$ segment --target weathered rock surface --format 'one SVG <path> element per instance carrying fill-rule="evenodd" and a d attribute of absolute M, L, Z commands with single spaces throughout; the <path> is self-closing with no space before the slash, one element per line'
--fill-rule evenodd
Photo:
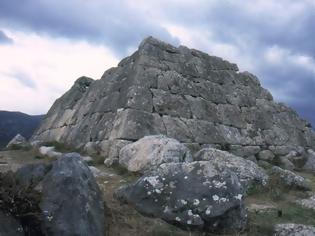
<path fill-rule="evenodd" d="M 256 184 L 262 185 L 266 185 L 268 180 L 268 176 L 264 170 L 252 161 L 244 159 L 244 158 L 236 156 L 228 152 L 212 148 L 205 148 L 200 151 L 195 155 L 194 160 L 199 161 L 209 161 L 213 165 L 218 166 L 221 168 L 228 168 L 238 176 L 244 188 L 247 189 Z"/>
<path fill-rule="evenodd" d="M 183 143 L 214 144 L 226 147 L 233 145 L 238 150 L 235 154 L 245 157 L 251 157 L 261 151 L 270 150 L 281 151 L 279 147 L 289 147 L 288 151 L 280 154 L 284 156 L 297 147 L 310 148 L 315 149 L 315 133 L 308 123 L 302 119 L 291 109 L 283 104 L 274 102 L 269 92 L 261 86 L 258 79 L 253 75 L 247 72 L 238 72 L 237 66 L 224 60 L 193 49 L 189 49 L 183 46 L 176 47 L 150 37 L 142 42 L 136 52 L 121 61 L 117 67 L 107 70 L 100 80 L 94 80 L 84 77 L 79 78 L 70 90 L 55 102 L 39 128 L 33 136 L 32 140 L 57 141 L 76 147 L 83 147 L 88 143 L 88 150 L 98 150 L 106 158 L 110 153 L 101 151 L 100 145 L 105 142 L 110 141 L 110 145 L 116 145 L 112 140 L 129 141 L 136 141 L 144 136 L 160 134 L 164 134 Z M 272 155 L 260 155 L 266 159 L 271 159 Z M 112 157 L 112 161 L 118 160 Z"/>
<path fill-rule="evenodd" d="M 303 169 L 306 170 L 311 171 L 315 171 L 315 151 L 311 149 L 310 149 L 306 152 L 308 153 L 308 157 L 307 161 L 304 166 Z"/>
<path fill-rule="evenodd" d="M 275 166 L 273 167 L 272 168 L 272 173 L 275 177 L 280 179 L 281 183 L 290 188 L 293 188 L 303 190 L 310 190 L 310 184 L 308 180 L 301 176 L 294 173 L 294 172 L 280 168 L 280 167 Z"/>
<path fill-rule="evenodd" d="M 293 224 L 289 223 L 291 224 L 279 224 L 275 226 L 275 236 L 315 236 L 315 227 L 306 225 L 298 224 Z"/>
<path fill-rule="evenodd" d="M 147 216 L 156 217 L 160 218 L 167 222 L 178 226 L 184 229 L 194 229 L 217 233 L 232 232 L 234 233 L 244 229 L 247 220 L 243 199 L 244 192 L 237 176 L 228 169 L 215 166 L 207 161 L 199 161 L 201 162 L 181 163 L 166 163 L 161 165 L 154 171 L 143 176 L 134 184 L 120 188 L 116 193 L 117 198 L 123 202 L 127 202 L 131 204 L 141 213 Z"/>
<path fill-rule="evenodd" d="M 16 184 L 15 189 L 11 190 L 10 197 L 17 202 L 18 206 L 11 210 L 17 218 L 21 220 L 25 232 L 29 235 L 88 235 L 103 236 L 105 232 L 105 226 L 104 207 L 100 190 L 92 173 L 86 163 L 82 160 L 80 155 L 71 153 L 62 156 L 51 164 L 34 164 L 26 165 L 17 170 L 15 174 L 11 174 L 12 183 L 9 186 Z M 0 235 L 3 226 L 1 220 Z M 18 214 L 23 212 L 23 218 Z M 1 191 L 5 188 L 2 186 Z"/>
<path fill-rule="evenodd" d="M 25 148 L 29 147 L 30 145 L 27 141 L 22 135 L 18 134 L 7 144 L 6 148 L 8 149 Z"/>
<path fill-rule="evenodd" d="M 313 195 L 308 198 L 304 199 L 300 199 L 295 201 L 296 203 L 306 208 L 312 209 L 315 210 L 315 193 L 313 193 Z"/>
<path fill-rule="evenodd" d="M 188 162 L 192 161 L 192 157 L 188 148 L 177 140 L 160 135 L 156 135 L 152 136 L 147 136 L 141 139 L 134 143 L 128 145 L 124 147 L 120 150 L 119 157 L 119 164 L 124 167 L 129 170 L 127 171 L 143 173 L 153 168 L 157 167 L 163 163 L 175 162 Z"/>
<path fill-rule="evenodd" d="M 60 158 L 53 163 L 52 168 L 45 177 L 41 183 L 42 189 L 42 199 L 40 205 L 42 211 L 44 215 L 44 223 L 48 234 L 55 235 L 104 235 L 105 230 L 104 225 L 104 208 L 100 190 L 88 166 L 79 157 L 68 154 Z"/>

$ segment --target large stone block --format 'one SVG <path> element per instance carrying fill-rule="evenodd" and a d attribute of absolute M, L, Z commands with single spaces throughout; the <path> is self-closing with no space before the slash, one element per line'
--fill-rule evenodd
<path fill-rule="evenodd" d="M 185 122 L 186 119 L 182 118 L 173 117 L 169 116 L 163 116 L 163 121 L 166 128 L 166 133 L 168 137 L 176 139 L 182 142 L 193 142 L 194 138 L 192 134 L 189 129 L 189 128 Z"/>
<path fill-rule="evenodd" d="M 147 135 L 162 134 L 166 134 L 166 130 L 161 117 L 157 114 L 154 114 L 138 110 L 130 109 L 123 109 L 118 111 L 114 122 L 113 128 L 110 135 L 110 139 L 116 139 L 137 140 Z"/>
<path fill-rule="evenodd" d="M 215 104 L 204 99 L 199 97 L 185 96 L 185 97 L 189 103 L 193 118 L 196 119 L 208 121 L 213 122 L 218 122 L 220 121 L 217 113 L 217 107 Z"/>
<path fill-rule="evenodd" d="M 183 96 L 170 94 L 171 93 L 161 90 L 152 89 L 153 97 L 153 104 L 155 112 L 165 115 L 169 115 L 177 117 L 191 118 L 191 112 L 190 107 L 188 102 Z"/>

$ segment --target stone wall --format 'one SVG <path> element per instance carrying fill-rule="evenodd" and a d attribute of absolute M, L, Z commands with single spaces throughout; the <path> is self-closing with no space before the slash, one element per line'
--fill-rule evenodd
<path fill-rule="evenodd" d="M 84 77 L 79 78 L 68 92 L 56 101 L 48 113 L 41 126 L 33 136 L 32 140 L 56 141 L 63 142 L 75 147 L 88 148 L 92 146 L 102 155 L 106 156 L 118 146 L 131 141 L 135 141 L 147 135 L 158 134 L 163 134 L 181 141 L 196 150 L 206 145 L 213 144 L 222 149 L 227 150 L 244 157 L 259 157 L 259 153 L 264 150 L 269 150 L 276 156 L 284 156 L 294 151 L 303 156 L 307 149 L 315 149 L 315 134 L 309 123 L 299 117 L 296 112 L 283 104 L 274 102 L 271 94 L 261 86 L 258 78 L 247 72 L 239 72 L 237 66 L 217 57 L 211 56 L 199 51 L 182 46 L 175 47 L 150 37 L 142 42 L 135 53 L 121 61 L 117 67 L 107 70 L 100 80 L 94 80 Z"/>

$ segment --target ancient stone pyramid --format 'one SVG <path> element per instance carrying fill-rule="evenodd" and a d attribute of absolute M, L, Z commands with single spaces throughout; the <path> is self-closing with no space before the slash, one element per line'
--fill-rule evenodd
<path fill-rule="evenodd" d="M 77 80 L 71 89 L 56 101 L 32 139 L 46 141 L 59 141 L 75 147 L 82 147 L 93 145 L 99 148 L 104 156 L 108 155 L 108 150 L 114 146 L 120 146 L 148 135 L 163 134 L 176 139 L 197 149 L 203 145 L 210 144 L 215 144 L 222 149 L 229 150 L 242 156 L 255 155 L 264 150 L 270 150 L 277 155 L 284 155 L 293 150 L 303 152 L 310 148 L 315 148 L 315 135 L 309 123 L 302 119 L 291 109 L 283 104 L 273 101 L 272 95 L 260 85 L 259 80 L 253 75 L 247 72 L 239 72 L 237 65 L 199 51 L 182 46 L 176 47 L 150 37 L 141 42 L 138 50 L 130 56 L 122 60 L 117 66 L 106 71 L 100 80 L 93 80 L 84 76 Z"/>

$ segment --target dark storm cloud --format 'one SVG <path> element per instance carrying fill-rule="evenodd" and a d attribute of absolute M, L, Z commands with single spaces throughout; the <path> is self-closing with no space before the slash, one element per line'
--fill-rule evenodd
<path fill-rule="evenodd" d="M 12 44 L 13 42 L 13 40 L 7 36 L 4 32 L 0 30 L 0 44 Z"/>
<path fill-rule="evenodd" d="M 22 2 L 18 0 L 5 0 L 0 2 L 0 22 L 13 27 L 27 29 L 52 36 L 63 37 L 86 40 L 93 43 L 104 44 L 112 49 L 116 53 L 121 56 L 127 54 L 127 50 L 131 47 L 136 47 L 145 36 L 152 35 L 173 43 L 178 43 L 177 39 L 170 36 L 167 30 L 157 24 L 153 23 L 151 18 L 144 15 L 137 14 L 136 10 L 125 1 L 87 1 L 81 0 L 51 1 L 45 0 L 41 1 L 33 0 L 26 0 Z"/>
<path fill-rule="evenodd" d="M 273 92 L 273 94 L 278 95 L 275 99 L 283 102 L 291 107 L 297 111 L 301 116 L 303 118 L 312 123 L 315 128 L 315 107 L 314 103 L 315 95 L 315 83 L 314 74 L 310 72 L 289 64 L 283 64 L 283 65 L 275 67 L 271 65 L 267 65 L 259 72 L 260 78 L 264 78 L 263 83 L 264 87 L 270 88 Z"/>

